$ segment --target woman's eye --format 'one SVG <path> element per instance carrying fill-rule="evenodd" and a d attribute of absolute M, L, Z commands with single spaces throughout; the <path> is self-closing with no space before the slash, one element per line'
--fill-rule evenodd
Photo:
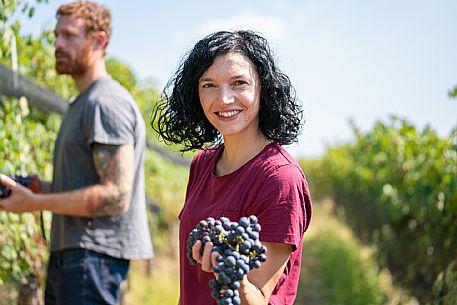
<path fill-rule="evenodd" d="M 238 80 L 234 82 L 233 85 L 236 86 L 241 86 L 249 84 L 245 81 L 241 80 Z"/>
<path fill-rule="evenodd" d="M 214 84 L 210 83 L 205 83 L 207 84 L 204 84 L 203 83 L 202 88 L 210 88 L 215 87 Z"/>

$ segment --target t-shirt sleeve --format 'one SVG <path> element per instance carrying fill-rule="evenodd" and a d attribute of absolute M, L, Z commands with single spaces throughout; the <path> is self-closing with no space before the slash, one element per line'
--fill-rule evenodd
<path fill-rule="evenodd" d="M 195 173 L 198 161 L 201 157 L 204 152 L 202 151 L 201 151 L 195 155 L 191 162 L 189 169 L 189 177 L 187 183 L 186 191 L 185 196 L 185 201 L 186 203 L 190 193 L 192 190 L 192 188 L 196 178 L 196 173 Z M 178 215 L 178 219 L 181 220 L 181 218 L 183 211 L 185 207 L 185 203 L 184 203 Z"/>
<path fill-rule="evenodd" d="M 85 115 L 84 130 L 86 131 L 87 139 L 87 145 L 90 146 L 95 143 L 113 145 L 134 144 L 135 140 L 135 115 L 134 110 L 131 106 L 128 101 L 121 97 L 110 95 L 103 95 L 92 101 L 91 100 L 90 106 L 86 111 Z"/>
<path fill-rule="evenodd" d="M 256 199 L 252 206 L 252 213 L 258 216 L 259 222 L 261 226 L 260 240 L 264 242 L 279 243 L 284 243 L 292 245 L 296 249 L 299 245 L 304 233 L 306 226 L 307 217 L 305 206 L 308 195 L 307 184 L 302 172 L 293 165 L 290 164 L 281 166 L 274 170 L 271 174 L 267 176 L 263 182 Z"/>

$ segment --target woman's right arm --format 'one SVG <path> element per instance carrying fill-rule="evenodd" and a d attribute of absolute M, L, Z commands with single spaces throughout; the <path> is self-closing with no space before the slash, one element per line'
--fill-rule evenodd
<path fill-rule="evenodd" d="M 279 279 L 285 268 L 292 250 L 292 246 L 284 243 L 262 243 L 268 248 L 267 257 L 267 261 L 263 263 L 259 269 L 254 269 L 249 272 L 247 278 L 246 275 L 240 283 L 239 293 L 240 292 L 241 305 L 264 305 L 268 304 L 269 299 Z M 216 264 L 216 252 L 211 253 L 213 244 L 210 242 L 205 243 L 203 254 L 200 254 L 201 241 L 197 241 L 192 249 L 193 258 L 200 264 L 203 271 L 208 272 L 212 272 L 212 266 Z"/>
<path fill-rule="evenodd" d="M 240 283 L 241 285 L 239 290 L 242 303 L 248 305 L 260 304 L 264 305 L 268 304 L 269 299 L 285 268 L 292 250 L 292 246 L 287 244 L 279 243 L 262 243 L 268 248 L 267 256 L 267 260 L 263 263 L 259 269 L 252 269 L 244 278 Z"/>

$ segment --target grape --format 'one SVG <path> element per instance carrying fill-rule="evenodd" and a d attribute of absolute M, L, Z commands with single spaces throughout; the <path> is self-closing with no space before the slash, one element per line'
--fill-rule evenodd
<path fill-rule="evenodd" d="M 26 187 L 29 187 L 31 183 L 31 181 L 30 177 L 26 176 L 12 175 L 7 175 L 8 177 L 12 179 L 16 182 Z M 9 197 L 11 194 L 11 190 L 7 187 L 4 185 L 0 184 L 0 199 L 3 199 Z"/>
<path fill-rule="evenodd" d="M 217 274 L 217 278 L 209 280 L 209 286 L 213 289 L 212 296 L 218 305 L 226 304 L 229 305 L 239 305 L 241 302 L 239 295 L 240 280 L 252 269 L 256 268 L 260 268 L 262 262 L 265 262 L 267 258 L 266 254 L 267 248 L 258 240 L 261 227 L 258 223 L 258 218 L 254 215 L 247 217 L 241 217 L 238 222 L 232 222 L 229 218 L 222 216 L 218 221 L 211 217 L 205 220 L 201 220 L 196 227 L 190 232 L 187 244 L 187 256 L 190 264 L 195 266 L 196 262 L 192 255 L 192 247 L 198 239 L 203 243 L 200 252 L 202 255 L 204 244 L 211 241 L 213 244 L 212 252 L 217 252 L 216 263 L 213 267 L 213 271 Z"/>

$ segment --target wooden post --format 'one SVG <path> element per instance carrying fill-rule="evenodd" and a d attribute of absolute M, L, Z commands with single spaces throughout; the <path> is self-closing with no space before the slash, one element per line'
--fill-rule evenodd
<path fill-rule="evenodd" d="M 17 305 L 43 305 L 42 291 L 39 286 L 38 281 L 36 277 L 32 275 L 27 278 L 27 282 L 19 284 L 19 294 L 18 298 Z"/>

